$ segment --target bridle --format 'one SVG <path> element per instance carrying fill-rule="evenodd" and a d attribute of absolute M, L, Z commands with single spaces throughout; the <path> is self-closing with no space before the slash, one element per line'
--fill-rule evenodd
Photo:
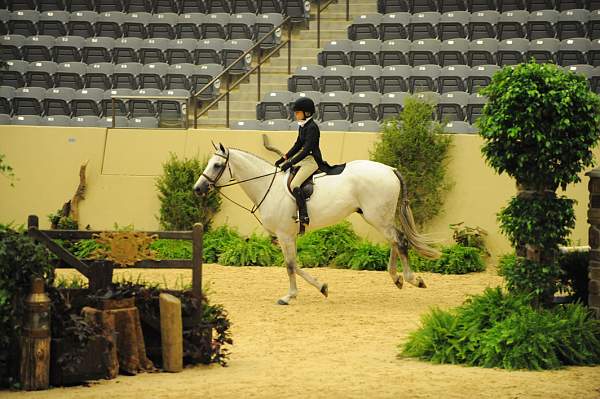
<path fill-rule="evenodd" d="M 216 182 L 221 178 L 226 168 L 227 169 L 228 167 L 231 178 L 230 179 L 231 182 L 233 180 L 233 176 L 231 172 L 231 169 L 229 165 L 229 151 L 227 151 L 226 155 L 221 154 L 217 152 L 214 153 L 214 155 L 221 157 L 225 159 L 225 162 L 222 169 L 220 170 L 218 174 L 214 179 L 209 176 L 205 173 L 202 173 L 202 176 L 210 182 L 209 187 L 213 187 L 217 189 L 224 186 L 216 186 Z"/>
<path fill-rule="evenodd" d="M 262 226 L 263 223 L 255 214 L 265 200 L 273 185 L 276 175 L 282 171 L 276 166 L 274 172 L 238 181 L 234 179 L 229 162 L 229 156 L 230 152 L 226 150 L 226 156 L 216 151 L 214 155 L 224 158 L 225 162 L 222 168 L 214 179 L 202 172 L 202 176 L 209 181 L 209 188 L 214 188 L 221 195 L 228 200 L 238 206 L 250 212 Z M 258 205 L 254 205 L 251 209 L 231 199 L 220 190 L 221 188 L 235 185 L 272 175 L 273 177 L 264 195 Z M 217 186 L 216 184 L 222 176 L 227 168 L 229 170 L 230 178 L 229 183 Z"/>

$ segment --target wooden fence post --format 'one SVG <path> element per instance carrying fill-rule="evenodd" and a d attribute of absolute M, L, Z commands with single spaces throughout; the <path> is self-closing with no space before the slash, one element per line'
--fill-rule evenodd
<path fill-rule="evenodd" d="M 192 289 L 193 295 L 201 301 L 202 299 L 202 277 L 203 255 L 203 225 L 200 223 L 195 223 L 193 227 L 193 240 L 192 279 Z"/>
<path fill-rule="evenodd" d="M 183 335 L 182 324 L 181 301 L 172 295 L 164 293 L 161 293 L 159 297 L 160 311 L 160 319 L 161 341 L 163 365 L 163 370 L 170 372 L 180 372 L 183 368 Z"/>

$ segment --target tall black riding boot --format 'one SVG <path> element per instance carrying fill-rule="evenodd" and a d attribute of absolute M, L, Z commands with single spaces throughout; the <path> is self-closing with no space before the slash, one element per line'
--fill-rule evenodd
<path fill-rule="evenodd" d="M 299 215 L 299 223 L 306 225 L 310 224 L 309 223 L 309 219 L 308 215 L 307 210 L 306 200 L 302 192 L 301 188 L 295 188 L 292 193 L 296 201 L 298 207 Z"/>

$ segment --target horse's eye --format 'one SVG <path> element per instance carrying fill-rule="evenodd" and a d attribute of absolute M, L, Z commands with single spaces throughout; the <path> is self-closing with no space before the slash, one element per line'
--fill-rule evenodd
<path fill-rule="evenodd" d="M 221 166 L 218 164 L 214 164 L 213 167 L 215 169 L 219 168 Z"/>

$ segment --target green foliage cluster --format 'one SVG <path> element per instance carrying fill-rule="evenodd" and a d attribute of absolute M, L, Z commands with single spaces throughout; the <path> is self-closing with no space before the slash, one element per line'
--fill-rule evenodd
<path fill-rule="evenodd" d="M 560 306 L 551 310 L 537 309 L 530 306 L 530 298 L 525 295 L 507 295 L 499 288 L 487 288 L 482 295 L 472 297 L 460 307 L 450 311 L 435 309 L 422 317 L 422 328 L 410 334 L 408 341 L 401 348 L 401 356 L 416 357 L 438 363 L 466 364 L 471 366 L 494 367 L 509 369 L 529 369 L 533 370 L 554 369 L 567 365 L 588 365 L 600 363 L 600 321 L 594 320 L 589 311 L 579 304 Z"/>
<path fill-rule="evenodd" d="M 533 298 L 537 301 L 541 299 L 553 294 L 557 289 L 557 282 L 562 273 L 560 266 L 558 262 L 554 262 L 548 265 L 544 265 L 515 255 L 511 255 L 501 258 L 499 265 L 499 273 L 504 277 L 508 291 L 515 294 L 533 294 Z"/>
<path fill-rule="evenodd" d="M 213 190 L 203 197 L 196 196 L 192 189 L 195 183 L 206 167 L 207 161 L 201 161 L 197 158 L 191 159 L 180 159 L 172 153 L 170 158 L 163 166 L 163 175 L 157 178 L 156 183 L 159 198 L 161 203 L 159 219 L 161 227 L 165 230 L 192 230 L 193 224 L 198 222 L 202 223 L 205 231 L 209 230 L 213 217 L 220 210 L 221 199 L 218 193 Z"/>
<path fill-rule="evenodd" d="M 157 259 L 191 259 L 193 254 L 193 246 L 191 241 L 187 240 L 177 240 L 159 239 L 150 244 L 150 249 L 156 251 Z"/>
<path fill-rule="evenodd" d="M 4 175 L 9 181 L 11 187 L 14 187 L 14 181 L 16 180 L 15 175 L 13 169 L 10 165 L 6 163 L 4 154 L 0 154 L 0 175 Z"/>
<path fill-rule="evenodd" d="M 512 67 L 504 68 L 493 76 L 492 83 L 480 92 L 489 98 L 478 121 L 480 133 L 485 141 L 482 151 L 489 165 L 500 174 L 505 172 L 525 186 L 553 190 L 559 186 L 565 188 L 567 184 L 580 182 L 579 172 L 593 165 L 592 149 L 600 137 L 600 97 L 591 92 L 584 76 L 564 71 L 555 64 L 530 62 Z"/>
<path fill-rule="evenodd" d="M 555 191 L 559 186 L 565 189 L 568 184 L 580 182 L 579 172 L 593 165 L 592 150 L 600 138 L 600 97 L 589 90 L 585 76 L 565 71 L 553 64 L 539 64 L 533 62 L 505 68 L 494 75 L 491 84 L 480 92 L 489 98 L 478 121 L 480 134 L 484 139 L 482 151 L 487 163 L 500 174 L 505 173 L 514 178 L 523 192 L 498 214 L 501 229 L 516 248 L 518 253 L 523 254 L 527 244 L 540 253 L 543 265 L 517 258 L 505 273 L 509 291 L 527 291 L 533 294 L 534 302 L 550 304 L 561 269 L 553 258 L 558 251 L 558 245 L 566 244 L 569 232 L 574 226 L 573 201 L 565 197 L 557 198 Z"/>
<path fill-rule="evenodd" d="M 575 216 L 573 208 L 575 201 L 566 197 L 557 197 L 553 195 L 543 195 L 529 199 L 518 197 L 513 197 L 507 206 L 501 210 L 498 216 L 501 231 L 507 236 L 513 246 L 528 244 L 549 248 L 554 248 L 558 245 L 568 245 L 567 238 L 570 232 L 575 226 Z"/>
<path fill-rule="evenodd" d="M 487 236 L 487 232 L 483 229 L 479 227 L 472 227 L 464 225 L 464 221 L 459 223 L 451 224 L 449 226 L 452 231 L 453 229 L 453 238 L 456 243 L 461 245 L 464 247 L 470 247 L 477 248 L 483 252 L 481 253 L 489 254 L 486 248 L 485 241 L 485 237 Z"/>
<path fill-rule="evenodd" d="M 0 233 L 0 386 L 10 383 L 8 366 L 16 364 L 16 359 L 10 359 L 11 349 L 18 348 L 18 340 L 21 334 L 21 328 L 23 317 L 23 301 L 30 291 L 32 277 L 38 277 L 43 278 L 48 286 L 52 284 L 54 277 L 53 269 L 49 262 L 49 255 L 47 250 L 27 236 L 10 229 L 1 228 Z"/>
<path fill-rule="evenodd" d="M 371 156 L 372 160 L 386 164 L 397 169 L 406 180 L 408 193 L 411 204 L 411 208 L 416 224 L 421 225 L 430 220 L 441 212 L 445 194 L 449 191 L 452 185 L 447 172 L 447 166 L 452 137 L 443 134 L 443 126 L 439 123 L 432 120 L 433 110 L 433 105 L 410 97 L 405 103 L 402 113 L 390 123 L 385 123 L 383 130 Z"/>
<path fill-rule="evenodd" d="M 329 266 L 359 270 L 372 270 L 383 271 L 387 270 L 390 252 L 389 246 L 372 243 L 359 237 L 354 231 L 350 223 L 346 221 L 323 229 L 311 231 L 300 237 L 297 242 L 299 264 L 303 267 L 322 267 Z M 223 265 L 266 266 L 280 266 L 283 262 L 283 255 L 279 247 L 267 237 L 254 234 L 249 237 L 243 237 L 236 229 L 223 225 L 204 233 L 203 242 L 203 259 L 205 263 L 219 263 Z M 457 244 L 443 249 L 441 258 L 437 260 L 427 260 L 410 251 L 410 261 L 412 270 L 450 274 L 460 274 L 485 270 L 485 264 L 481 256 L 481 249 L 466 247 Z M 156 251 L 157 259 L 192 259 L 192 243 L 185 240 L 173 240 L 159 239 L 151 244 L 151 249 Z M 71 250 L 78 258 L 88 258 L 101 245 L 92 240 L 81 240 L 74 243 Z"/>
<path fill-rule="evenodd" d="M 382 271 L 387 269 L 387 267 L 390 255 L 390 248 L 387 246 L 371 243 L 363 240 L 355 245 L 351 250 L 341 254 L 334 260 L 335 266 L 342 268 L 347 268 L 355 270 L 363 270 Z"/>
<path fill-rule="evenodd" d="M 474 272 L 480 272 L 485 270 L 485 263 L 482 257 L 482 253 L 481 249 L 473 247 L 466 247 L 460 244 L 454 245 L 442 248 L 442 254 L 440 258 L 433 260 L 420 257 L 413 250 L 409 251 L 409 259 L 412 270 L 423 272 L 431 272 L 445 274 L 464 274 Z"/>
<path fill-rule="evenodd" d="M 68 216 L 61 216 L 61 210 L 59 209 L 54 213 L 48 215 L 48 219 L 52 226 L 56 226 L 55 229 L 66 230 L 78 230 L 78 224 L 72 217 Z"/>
<path fill-rule="evenodd" d="M 220 255 L 227 248 L 233 245 L 237 242 L 243 240 L 242 236 L 234 229 L 224 225 L 211 230 L 204 234 L 203 239 L 203 253 L 204 261 L 208 263 L 217 263 Z"/>
<path fill-rule="evenodd" d="M 575 300 L 587 306 L 589 277 L 588 275 L 589 251 L 562 253 L 553 267 L 541 267 L 536 264 L 528 264 L 526 259 L 518 257 L 513 253 L 504 255 L 500 258 L 498 266 L 498 274 L 504 277 L 509 291 L 515 293 L 530 292 L 538 296 L 545 291 L 553 293 L 557 291 L 570 295 Z"/>
<path fill-rule="evenodd" d="M 331 226 L 308 232 L 297 240 L 297 250 L 299 263 L 304 267 L 319 267 L 331 265 L 337 257 L 351 252 L 360 241 L 349 222 L 345 221 L 344 222 Z"/>
<path fill-rule="evenodd" d="M 271 242 L 270 238 L 254 234 L 245 240 L 240 240 L 232 241 L 228 247 L 223 250 L 218 259 L 218 262 L 223 265 L 236 266 L 277 266 L 282 264 L 283 258 L 281 251 Z"/>

